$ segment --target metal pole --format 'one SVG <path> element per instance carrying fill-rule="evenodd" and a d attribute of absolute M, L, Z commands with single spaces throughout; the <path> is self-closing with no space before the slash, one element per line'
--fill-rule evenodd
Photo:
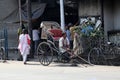
<path fill-rule="evenodd" d="M 28 23 L 28 32 L 31 38 L 32 41 L 32 20 L 31 7 L 31 1 L 29 0 L 27 0 L 27 11 Z M 31 44 L 30 57 L 34 57 L 33 52 L 33 44 Z"/>
<path fill-rule="evenodd" d="M 20 23 L 20 27 L 22 27 L 22 20 L 21 9 L 21 0 L 19 0 L 19 11 Z"/>
<path fill-rule="evenodd" d="M 28 32 L 30 35 L 31 37 L 32 35 L 32 20 L 31 7 L 31 1 L 29 0 L 27 0 L 27 12 L 28 24 Z"/>
<path fill-rule="evenodd" d="M 64 32 L 65 30 L 65 25 L 64 12 L 64 0 L 60 0 L 60 8 L 61 20 L 61 28 Z"/>

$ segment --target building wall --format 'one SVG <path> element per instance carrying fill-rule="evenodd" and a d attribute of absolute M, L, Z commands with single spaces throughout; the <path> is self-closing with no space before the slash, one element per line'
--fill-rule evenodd
<path fill-rule="evenodd" d="M 111 19 L 111 22 L 108 22 L 107 26 L 111 24 L 111 22 L 114 23 L 111 25 L 111 30 L 110 30 L 110 28 L 108 27 L 108 30 L 110 30 L 111 31 L 111 34 L 109 34 L 109 41 L 113 42 L 114 43 L 119 45 L 120 44 L 120 1 L 119 0 L 114 0 L 113 2 L 111 1 L 111 5 L 108 7 L 113 6 L 113 8 L 110 9 L 111 10 L 111 13 L 109 12 L 109 14 L 111 14 L 112 15 L 112 17 L 109 16 L 109 17 L 107 16 L 109 18 L 107 19 L 109 21 Z M 107 14 L 106 15 L 107 15 Z"/>
<path fill-rule="evenodd" d="M 120 0 L 115 0 L 114 3 L 115 4 L 114 7 L 114 29 L 116 30 L 120 30 Z"/>
<path fill-rule="evenodd" d="M 120 0 L 104 0 L 104 7 L 103 5 L 104 9 L 104 26 L 106 27 L 107 31 L 116 30 L 120 30 L 120 21 L 119 23 L 120 17 Z M 101 14 L 101 4 L 100 0 L 80 0 L 79 3 L 78 11 L 79 13 L 79 17 L 90 16 L 100 16 Z"/>
<path fill-rule="evenodd" d="M 110 1 L 104 0 L 104 26 L 106 27 L 107 31 L 113 30 L 114 28 L 114 5 L 112 1 Z"/>
<path fill-rule="evenodd" d="M 120 31 L 119 33 L 120 29 L 120 0 L 102 0 L 104 1 L 103 4 L 104 2 L 103 6 L 103 10 L 104 14 L 103 12 L 104 16 L 103 15 L 104 19 L 104 28 L 106 39 L 107 39 L 112 42 L 116 44 L 119 44 L 120 42 Z M 101 5 L 100 0 L 80 0 L 79 3 L 79 16 L 81 17 L 90 16 L 94 16 L 101 15 L 101 9 L 102 9 Z M 110 33 L 107 33 L 108 32 Z"/>
<path fill-rule="evenodd" d="M 109 1 L 105 0 L 104 3 L 104 23 L 106 28 L 107 26 L 108 31 L 115 30 L 120 30 L 120 21 L 119 23 L 120 19 L 120 4 L 119 6 L 120 2 L 119 0 Z"/>
<path fill-rule="evenodd" d="M 14 24 L 8 23 L 10 24 L 4 23 L 2 24 L 0 24 L 0 31 L 3 30 L 5 29 L 3 28 L 7 29 L 7 33 L 8 37 L 7 35 L 8 39 L 8 47 L 17 47 L 18 45 L 18 40 L 17 31 L 19 27 L 19 24 Z"/>
<path fill-rule="evenodd" d="M 100 0 L 80 0 L 79 3 L 79 16 L 97 16 L 101 14 Z"/>

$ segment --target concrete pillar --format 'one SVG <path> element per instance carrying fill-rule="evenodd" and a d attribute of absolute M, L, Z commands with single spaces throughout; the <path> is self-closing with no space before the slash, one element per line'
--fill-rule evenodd
<path fill-rule="evenodd" d="M 107 34 L 108 31 L 107 26 L 103 25 L 105 24 L 104 19 L 105 19 L 104 16 L 105 15 L 104 12 L 105 14 L 104 10 L 105 6 L 104 7 L 105 3 L 104 0 L 101 0 L 101 16 L 102 22 L 102 26 L 104 29 L 104 41 L 106 45 L 108 41 L 108 32 Z"/>
<path fill-rule="evenodd" d="M 31 0 L 27 0 L 27 11 L 28 23 L 28 32 L 31 38 L 32 41 L 33 39 L 32 36 L 32 19 L 31 6 Z M 33 45 L 33 40 L 32 42 L 30 46 L 31 47 L 30 52 L 30 57 L 33 58 L 34 58 L 34 56 L 33 52 L 34 54 L 33 50 L 34 46 Z"/>
<path fill-rule="evenodd" d="M 61 23 L 61 28 L 64 32 L 65 30 L 65 25 L 64 12 L 64 0 L 60 0 L 60 11 Z"/>

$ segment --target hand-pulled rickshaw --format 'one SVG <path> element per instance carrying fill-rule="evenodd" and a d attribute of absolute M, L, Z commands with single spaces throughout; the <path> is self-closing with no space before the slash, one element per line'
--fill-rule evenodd
<path fill-rule="evenodd" d="M 37 53 L 38 55 L 39 61 L 42 65 L 47 66 L 53 62 L 54 58 L 57 59 L 57 62 L 61 62 L 63 63 L 72 61 L 71 60 L 71 58 L 70 58 L 66 55 L 63 53 L 59 51 L 58 45 L 58 41 L 59 39 L 62 35 L 62 30 L 60 29 L 60 25 L 58 23 L 51 21 L 43 21 L 41 24 L 40 29 L 41 27 L 41 41 L 43 42 L 40 42 L 37 49 Z M 89 64 L 89 62 L 85 61 L 85 60 L 78 56 L 78 58 L 82 59 L 83 60 Z M 51 34 L 49 34 L 49 32 L 52 33 L 52 37 Z"/>
<path fill-rule="evenodd" d="M 41 27 L 41 40 L 42 42 L 38 45 L 37 52 L 39 60 L 39 61 L 42 65 L 47 66 L 52 62 L 53 62 L 53 59 L 54 55 L 57 56 L 60 54 L 61 54 L 58 48 L 58 39 L 61 37 L 62 33 L 62 29 L 61 31 L 60 26 L 57 22 L 49 21 L 43 21 L 41 24 L 40 29 Z M 52 34 L 52 36 L 48 33 L 51 32 Z M 60 57 L 57 57 L 57 60 L 59 58 L 60 60 Z M 53 54 L 56 53 L 58 54 Z"/>

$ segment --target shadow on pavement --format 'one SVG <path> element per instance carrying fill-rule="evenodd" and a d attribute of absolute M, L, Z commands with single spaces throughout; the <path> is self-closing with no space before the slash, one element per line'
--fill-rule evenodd
<path fill-rule="evenodd" d="M 28 62 L 24 65 L 42 65 L 39 63 L 30 63 Z"/>

